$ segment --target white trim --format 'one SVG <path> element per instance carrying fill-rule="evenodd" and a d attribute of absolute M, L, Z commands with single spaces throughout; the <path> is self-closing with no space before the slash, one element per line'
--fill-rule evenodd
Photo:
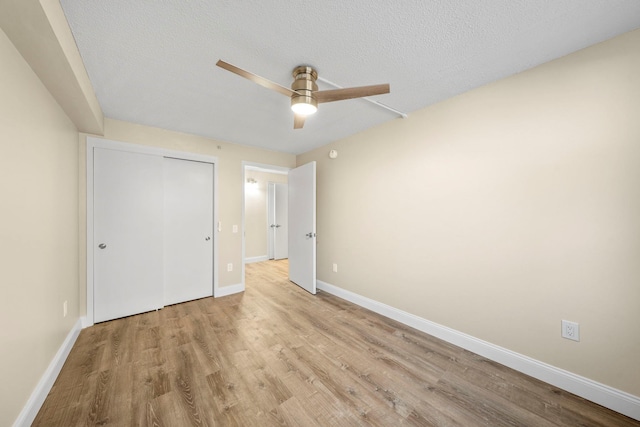
<path fill-rule="evenodd" d="M 269 173 L 277 174 L 282 175 L 288 175 L 289 168 L 277 167 L 268 165 L 258 166 L 254 166 L 248 165 L 247 167 L 246 165 L 246 170 Z M 258 163 L 253 163 L 256 164 Z"/>
<path fill-rule="evenodd" d="M 218 297 L 218 239 L 217 225 L 219 220 L 218 211 L 218 158 L 214 156 L 168 149 L 152 146 L 148 146 L 105 139 L 91 136 L 86 136 L 86 221 L 87 225 L 86 234 L 87 245 L 86 250 L 86 262 L 87 266 L 86 277 L 86 315 L 82 322 L 83 328 L 94 325 L 93 286 L 93 273 L 94 269 L 93 260 L 93 229 L 94 225 L 93 220 L 93 155 L 95 147 L 166 157 L 203 162 L 213 164 L 214 171 L 213 218 L 213 249 L 214 253 L 213 264 L 213 285 L 212 292 L 214 297 Z"/>
<path fill-rule="evenodd" d="M 86 316 L 84 316 L 80 318 L 81 324 L 81 328 L 84 329 L 93 325 L 93 323 L 89 321 L 88 317 Z"/>
<path fill-rule="evenodd" d="M 268 260 L 269 259 L 267 255 L 262 255 L 264 256 L 249 257 L 245 258 L 245 263 L 250 263 L 263 262 Z"/>
<path fill-rule="evenodd" d="M 94 148 L 96 143 L 96 139 L 87 136 L 86 141 L 86 155 L 85 159 L 86 179 L 86 197 L 85 201 L 86 205 L 86 317 L 86 322 L 82 322 L 84 327 L 92 326 L 94 323 L 94 317 L 93 272 L 94 268 L 93 257 L 94 238 L 93 209 L 93 191 L 94 185 L 93 160 Z"/>
<path fill-rule="evenodd" d="M 219 267 L 219 254 L 218 250 L 219 236 L 218 228 L 219 218 L 219 211 L 218 207 L 219 200 L 218 193 L 219 195 L 218 184 L 219 180 L 218 175 L 218 168 L 217 157 L 210 157 L 213 161 L 213 192 L 214 190 L 213 199 L 213 242 L 213 296 L 218 297 L 218 291 L 219 281 L 218 277 Z"/>
<path fill-rule="evenodd" d="M 322 281 L 317 280 L 317 288 L 331 294 L 389 318 L 458 346 L 523 373 L 560 388 L 632 418 L 640 421 L 640 397 L 635 396 L 589 379 L 482 340 L 371 299 Z"/>
<path fill-rule="evenodd" d="M 238 284 L 237 284 L 221 287 L 218 288 L 218 293 L 216 294 L 216 298 L 218 297 L 222 297 L 238 293 L 244 292 L 245 288 L 244 284 L 240 283 Z"/>
<path fill-rule="evenodd" d="M 31 425 L 38 413 L 61 370 L 81 330 L 81 320 L 79 318 L 71 329 L 60 347 L 39 381 L 22 410 L 14 422 L 13 427 L 27 427 Z"/>

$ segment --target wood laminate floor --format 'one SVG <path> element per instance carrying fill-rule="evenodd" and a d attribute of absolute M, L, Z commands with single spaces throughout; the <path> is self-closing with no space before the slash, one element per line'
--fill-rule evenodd
<path fill-rule="evenodd" d="M 322 292 L 314 297 L 287 281 L 287 261 L 271 261 L 247 266 L 247 292 L 217 299 L 208 298 L 167 307 L 161 310 L 98 324 L 82 331 L 33 426 L 404 426 L 640 426 L 640 423 L 452 345 Z"/>

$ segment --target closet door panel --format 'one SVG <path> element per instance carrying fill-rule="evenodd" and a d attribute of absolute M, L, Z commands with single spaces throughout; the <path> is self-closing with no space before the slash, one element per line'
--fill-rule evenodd
<path fill-rule="evenodd" d="M 157 309 L 163 306 L 163 213 L 163 157 L 94 147 L 94 250 L 94 321 L 99 322 Z"/>
<path fill-rule="evenodd" d="M 164 304 L 169 305 L 213 295 L 213 164 L 169 158 L 165 158 L 163 163 L 164 179 Z"/>

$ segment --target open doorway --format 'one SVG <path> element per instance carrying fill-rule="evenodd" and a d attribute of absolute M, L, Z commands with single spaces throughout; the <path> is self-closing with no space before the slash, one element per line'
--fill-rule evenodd
<path fill-rule="evenodd" d="M 288 256 L 288 235 L 287 202 L 288 168 L 247 162 L 243 162 L 243 238 L 243 284 L 245 280 L 245 264 L 249 263 L 262 262 L 272 259 L 286 260 Z"/>
<path fill-rule="evenodd" d="M 244 290 L 246 282 L 246 271 L 245 267 L 246 263 L 265 261 L 269 260 L 268 237 L 272 225 L 278 225 L 278 223 L 269 222 L 267 212 L 267 194 L 269 179 L 283 181 L 286 175 L 288 200 L 287 213 L 288 241 L 288 262 L 289 280 L 311 293 L 316 294 L 316 243 L 316 162 L 313 161 L 292 169 L 267 165 L 243 162 L 242 237 L 242 285 Z M 255 204 L 260 214 L 255 222 L 249 207 Z"/>

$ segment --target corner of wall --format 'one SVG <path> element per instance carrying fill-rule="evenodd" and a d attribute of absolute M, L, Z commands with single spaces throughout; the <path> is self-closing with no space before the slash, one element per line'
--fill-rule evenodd
<path fill-rule="evenodd" d="M 78 319 L 68 334 L 52 360 L 40 379 L 25 405 L 12 426 L 16 427 L 27 427 L 31 425 L 37 415 L 60 372 L 71 350 L 81 331 L 83 321 Z"/>

